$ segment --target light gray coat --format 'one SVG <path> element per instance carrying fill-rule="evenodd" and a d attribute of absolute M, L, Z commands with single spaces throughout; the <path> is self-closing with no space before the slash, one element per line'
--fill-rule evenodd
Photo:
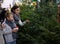
<path fill-rule="evenodd" d="M 5 28 L 4 27 L 3 32 L 6 42 L 10 42 L 14 41 L 13 37 L 12 36 L 12 30 L 10 26 L 5 23 L 4 22 Z"/>
<path fill-rule="evenodd" d="M 1 28 L 1 25 L 0 28 L 0 44 L 5 44 L 3 36 L 3 32 Z"/>

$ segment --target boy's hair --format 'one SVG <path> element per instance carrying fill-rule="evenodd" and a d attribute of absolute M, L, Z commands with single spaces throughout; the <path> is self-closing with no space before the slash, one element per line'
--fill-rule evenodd
<path fill-rule="evenodd" d="M 7 12 L 5 16 L 6 16 L 7 19 L 8 16 L 9 18 L 12 13 Z"/>

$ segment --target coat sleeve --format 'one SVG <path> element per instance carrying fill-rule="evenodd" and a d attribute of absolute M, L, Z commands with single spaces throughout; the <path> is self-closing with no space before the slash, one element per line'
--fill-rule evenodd
<path fill-rule="evenodd" d="M 25 26 L 23 25 L 27 23 L 24 21 L 23 23 L 20 19 L 19 22 L 18 22 L 20 26 Z"/>
<path fill-rule="evenodd" d="M 3 30 L 3 34 L 8 34 L 12 33 L 12 30 L 10 26 L 6 25 L 5 24 L 5 28 Z"/>

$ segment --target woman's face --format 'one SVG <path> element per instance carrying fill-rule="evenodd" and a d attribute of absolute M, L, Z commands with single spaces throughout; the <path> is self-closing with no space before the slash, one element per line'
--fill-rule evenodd
<path fill-rule="evenodd" d="M 16 8 L 18 9 L 15 9 L 15 13 L 18 14 L 20 13 L 20 8 Z"/>

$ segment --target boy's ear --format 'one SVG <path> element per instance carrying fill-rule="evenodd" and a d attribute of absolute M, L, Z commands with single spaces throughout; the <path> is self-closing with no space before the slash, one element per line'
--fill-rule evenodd
<path fill-rule="evenodd" d="M 9 19 L 9 17 L 6 18 Z"/>

